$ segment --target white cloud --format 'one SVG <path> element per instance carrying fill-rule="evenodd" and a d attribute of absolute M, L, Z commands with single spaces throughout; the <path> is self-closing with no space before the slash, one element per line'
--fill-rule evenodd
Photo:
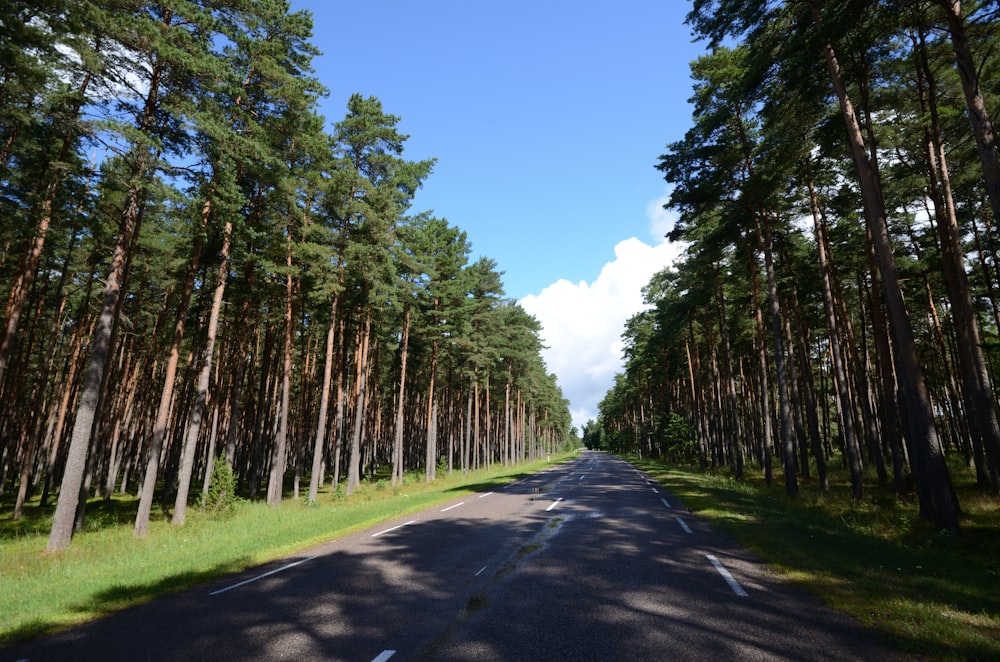
<path fill-rule="evenodd" d="M 646 208 L 646 214 L 650 222 L 649 228 L 651 235 L 656 243 L 662 242 L 667 233 L 674 227 L 676 216 L 674 212 L 666 210 L 664 206 L 669 200 L 669 190 L 661 196 L 649 202 Z"/>
<path fill-rule="evenodd" d="M 682 249 L 677 245 L 667 243 L 663 238 L 673 221 L 661 208 L 666 197 L 652 201 L 647 208 L 651 234 L 657 238 L 653 246 L 633 237 L 615 245 L 615 259 L 605 264 L 594 281 L 573 283 L 562 279 L 545 288 L 538 295 L 530 295 L 521 300 L 521 305 L 542 323 L 542 342 L 548 347 L 542 352 L 548 369 L 555 373 L 565 396 L 570 400 L 573 423 L 580 430 L 586 421 L 597 416 L 597 406 L 613 383 L 615 374 L 622 370 L 622 333 L 626 320 L 644 308 L 641 291 L 653 275 L 673 262 Z"/>

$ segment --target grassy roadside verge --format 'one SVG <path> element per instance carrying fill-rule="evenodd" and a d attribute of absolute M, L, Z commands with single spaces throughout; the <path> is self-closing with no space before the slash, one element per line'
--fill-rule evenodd
<path fill-rule="evenodd" d="M 937 532 L 919 518 L 915 504 L 901 502 L 890 492 L 869 485 L 866 499 L 854 504 L 843 480 L 831 474 L 831 491 L 823 495 L 808 480 L 800 485 L 801 495 L 793 500 L 784 496 L 783 485 L 766 486 L 756 476 L 741 482 L 688 467 L 668 467 L 653 461 L 625 458 L 647 471 L 702 520 L 756 552 L 782 576 L 854 618 L 900 648 L 905 653 L 922 659 L 1000 660 L 1000 513 L 997 502 L 975 489 L 965 468 L 953 467 L 953 477 L 963 510 L 961 536 Z"/>
<path fill-rule="evenodd" d="M 132 524 L 137 507 L 135 498 L 115 498 L 107 502 L 96 500 L 88 504 L 88 529 L 75 535 L 70 549 L 57 554 L 43 554 L 51 521 L 52 508 L 28 507 L 22 521 L 11 522 L 12 506 L 3 501 L 0 522 L 0 647 L 67 627 L 290 554 L 363 529 L 384 520 L 414 512 L 463 495 L 495 487 L 574 456 L 568 453 L 543 461 L 504 468 L 500 466 L 463 476 L 457 472 L 428 484 L 412 478 L 403 487 L 389 488 L 383 481 L 363 485 L 348 498 L 339 493 L 321 492 L 316 505 L 306 506 L 303 500 L 287 499 L 277 507 L 247 502 L 239 503 L 234 514 L 221 520 L 191 508 L 184 528 L 172 527 L 165 512 L 151 522 L 149 536 L 141 541 L 132 538 Z"/>

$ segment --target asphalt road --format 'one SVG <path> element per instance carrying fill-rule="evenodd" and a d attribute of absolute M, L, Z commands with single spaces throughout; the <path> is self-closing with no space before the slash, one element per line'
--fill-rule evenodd
<path fill-rule="evenodd" d="M 854 623 L 773 576 L 757 558 L 703 526 L 667 492 L 629 464 L 602 453 L 586 452 L 574 461 L 528 477 L 499 490 L 472 495 L 324 545 L 307 552 L 0 653 L 0 660 L 62 661 L 167 660 L 333 660 L 393 662 L 404 660 L 485 661 L 542 660 L 884 660 L 900 657 Z"/>

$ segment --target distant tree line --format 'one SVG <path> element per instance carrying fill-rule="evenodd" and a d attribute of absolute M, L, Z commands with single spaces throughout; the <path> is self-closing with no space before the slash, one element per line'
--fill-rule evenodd
<path fill-rule="evenodd" d="M 648 309 L 631 318 L 624 332 L 626 367 L 600 405 L 600 416 L 584 429 L 587 444 L 650 454 L 674 453 L 743 476 L 748 462 L 770 482 L 776 466 L 789 496 L 797 493 L 799 476 L 813 477 L 826 488 L 828 463 L 835 457 L 848 469 L 854 498 L 862 498 L 866 474 L 904 495 L 915 489 L 922 517 L 955 532 L 960 512 L 945 456 L 954 455 L 972 469 L 983 489 L 1000 495 L 1000 431 L 995 390 L 1000 322 L 1000 263 L 997 258 L 1000 211 L 1000 168 L 993 124 L 1000 81 L 998 3 L 943 0 L 823 1 L 694 0 L 687 22 L 711 49 L 692 65 L 694 126 L 661 156 L 657 165 L 673 189 L 667 206 L 680 215 L 669 239 L 687 242 L 682 260 L 653 277 L 644 291 Z"/>
<path fill-rule="evenodd" d="M 363 478 L 385 468 L 393 485 L 416 469 L 429 481 L 439 472 L 521 462 L 562 447 L 570 434 L 568 403 L 540 358 L 539 322 L 503 294 L 502 272 L 489 257 L 473 261 L 466 233 L 429 213 L 412 213 L 409 205 L 434 162 L 406 160 L 397 117 L 386 113 L 376 97 L 351 96 L 345 117 L 330 127 L 316 109 L 325 91 L 313 74 L 312 19 L 283 0 L 172 0 L 164 1 L 8 0 L 0 3 L 0 284 L 6 298 L 0 329 L 0 491 L 16 491 L 15 519 L 31 495 L 56 504 L 48 550 L 64 549 L 83 522 L 87 499 L 126 491 L 140 496 L 134 535 L 146 536 L 153 504 L 159 501 L 179 526 L 194 495 L 208 492 L 215 462 L 227 462 L 242 496 L 280 503 L 286 484 L 313 502 L 323 481 L 350 493 Z"/>

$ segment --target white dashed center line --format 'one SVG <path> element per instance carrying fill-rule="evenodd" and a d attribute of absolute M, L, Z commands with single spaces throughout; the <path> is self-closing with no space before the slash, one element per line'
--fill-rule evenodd
<path fill-rule="evenodd" d="M 372 535 L 371 537 L 377 537 L 389 532 L 397 530 L 416 522 L 416 520 L 412 520 L 410 521 L 391 528 L 381 531 Z"/>
<path fill-rule="evenodd" d="M 217 595 L 242 586 L 255 582 L 259 580 L 307 562 L 316 558 L 316 556 L 312 556 L 283 566 L 273 570 L 215 591 L 208 594 L 211 596 Z"/>
<path fill-rule="evenodd" d="M 746 597 L 749 595 L 715 556 L 706 554 L 706 556 L 730 587 L 738 596 Z"/>

